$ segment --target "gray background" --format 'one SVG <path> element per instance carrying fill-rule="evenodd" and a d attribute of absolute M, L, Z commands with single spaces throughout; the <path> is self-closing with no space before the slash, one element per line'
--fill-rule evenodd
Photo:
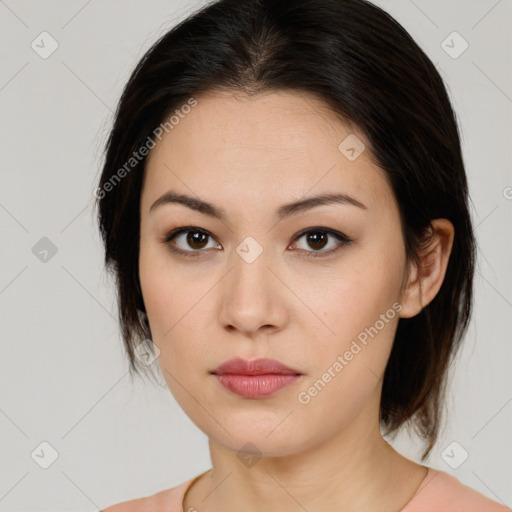
<path fill-rule="evenodd" d="M 44 1 L 0 0 L 1 68 L 0 74 L 1 142 L 0 223 L 2 231 L 0 262 L 1 349 L 0 370 L 0 511 L 93 511 L 119 501 L 147 495 L 176 485 L 210 467 L 206 438 L 184 414 L 167 390 L 139 380 L 131 383 L 117 325 L 113 286 L 103 271 L 101 246 L 95 223 L 92 193 L 99 175 L 102 148 L 124 83 L 140 57 L 155 39 L 202 3 L 164 0 L 118 2 L 103 0 Z M 427 464 L 456 476 L 459 480 L 496 500 L 512 505 L 512 427 L 511 342 L 512 288 L 510 266 L 512 239 L 511 111 L 512 103 L 511 56 L 512 0 L 389 0 L 376 2 L 401 22 L 440 69 L 459 117 L 480 254 L 476 278 L 475 314 L 450 384 L 446 427 Z M 455 59 L 441 45 L 454 30 L 461 34 L 470 47 Z M 419 444 L 405 433 L 392 443 L 409 458 L 419 461 Z M 47 31 L 59 47 L 45 59 L 30 46 L 34 40 L 39 52 L 51 50 L 51 41 L 40 32 Z M 59 455 L 46 470 L 39 465 L 51 457 L 51 449 L 39 446 L 45 440 Z M 452 37 L 446 42 L 458 53 L 462 42 Z M 47 236 L 58 252 L 42 252 L 48 245 Z M 462 464 L 464 450 L 470 455 Z"/>

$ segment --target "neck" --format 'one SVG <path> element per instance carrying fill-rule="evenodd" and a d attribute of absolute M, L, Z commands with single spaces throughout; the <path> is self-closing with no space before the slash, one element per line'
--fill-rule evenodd
<path fill-rule="evenodd" d="M 265 456 L 242 464 L 237 452 L 210 440 L 209 444 L 213 470 L 203 476 L 204 480 L 193 495 L 187 496 L 185 510 L 199 510 L 203 512 L 221 512 L 275 510 L 282 512 L 296 512 L 302 510 L 317 512 L 336 509 L 341 512 L 359 510 L 378 510 L 384 512 L 396 512 L 402 509 L 412 497 L 425 476 L 425 468 L 400 455 L 383 438 L 377 421 L 362 410 L 359 419 L 331 437 L 312 444 L 307 448 L 285 456 Z"/>

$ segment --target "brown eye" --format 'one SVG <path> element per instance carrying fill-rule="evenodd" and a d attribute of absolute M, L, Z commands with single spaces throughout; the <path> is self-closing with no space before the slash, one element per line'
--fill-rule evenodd
<path fill-rule="evenodd" d="M 186 241 L 189 245 L 191 247 L 195 249 L 200 249 L 204 248 L 207 242 L 208 235 L 202 232 L 196 231 L 187 231 Z"/>
<path fill-rule="evenodd" d="M 350 244 L 354 240 L 339 232 L 324 228 L 310 228 L 310 229 L 303 231 L 296 236 L 295 240 L 297 240 L 294 245 L 307 257 L 320 257 L 329 255 L 338 251 L 343 246 Z M 298 242 L 302 239 L 306 240 L 302 245 Z M 330 243 L 330 248 L 327 250 L 322 250 L 329 245 Z"/>
<path fill-rule="evenodd" d="M 198 256 L 208 251 L 204 250 L 215 246 L 215 245 L 208 247 L 209 242 L 212 237 L 209 233 L 191 226 L 176 229 L 170 232 L 165 238 L 163 242 L 168 245 L 171 251 L 187 256 Z"/>
<path fill-rule="evenodd" d="M 353 240 L 340 232 L 325 228 L 310 228 L 303 231 L 296 236 L 292 245 L 293 250 L 296 248 L 307 257 L 318 257 L 327 256 L 338 251 L 343 246 L 350 244 Z M 218 248 L 222 249 L 221 245 L 207 247 L 209 242 L 214 240 L 211 234 L 200 229 L 195 228 L 192 226 L 185 226 L 172 231 L 164 238 L 163 243 L 167 244 L 172 252 L 185 256 L 195 257 L 208 252 L 206 249 L 213 248 Z M 300 239 L 305 239 L 305 244 L 299 244 Z M 332 246 L 327 250 L 322 250 L 330 245 Z"/>
<path fill-rule="evenodd" d="M 318 250 L 323 248 L 328 242 L 328 235 L 324 232 L 316 231 L 318 232 L 311 232 L 307 234 L 306 238 L 308 243 L 313 249 Z"/>

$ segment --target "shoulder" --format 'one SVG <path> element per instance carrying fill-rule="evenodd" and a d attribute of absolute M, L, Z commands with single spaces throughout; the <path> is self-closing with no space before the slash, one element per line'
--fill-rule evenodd
<path fill-rule="evenodd" d="M 194 478 L 184 482 L 178 486 L 159 492 L 147 497 L 143 497 L 115 504 L 101 510 L 100 512 L 152 512 L 165 509 L 168 512 L 182 512 L 182 503 L 185 492 L 195 479 Z"/>
<path fill-rule="evenodd" d="M 446 472 L 429 468 L 429 473 L 412 499 L 402 512 L 425 512 L 434 510 L 445 512 L 510 512 L 511 509 L 499 502 L 493 500 L 475 490 L 470 487 L 463 484 L 456 478 Z"/>

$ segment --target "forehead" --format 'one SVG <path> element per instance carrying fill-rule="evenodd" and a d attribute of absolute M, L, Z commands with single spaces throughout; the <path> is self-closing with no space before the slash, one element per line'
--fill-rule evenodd
<path fill-rule="evenodd" d="M 368 142 L 359 131 L 331 110 L 325 103 L 313 96 L 302 92 L 276 91 L 250 96 L 229 91 L 216 91 L 197 96 L 197 105 L 179 116 L 179 120 L 162 138 L 147 157 L 142 201 L 147 205 L 168 188 L 205 197 L 220 198 L 215 202 L 235 201 L 238 196 L 242 201 L 275 200 L 276 204 L 316 193 L 339 192 L 351 194 L 366 203 L 388 206 L 393 197 L 383 171 L 372 161 Z M 367 146 L 355 160 L 347 158 L 348 153 L 339 151 L 355 143 L 357 152 Z"/>

